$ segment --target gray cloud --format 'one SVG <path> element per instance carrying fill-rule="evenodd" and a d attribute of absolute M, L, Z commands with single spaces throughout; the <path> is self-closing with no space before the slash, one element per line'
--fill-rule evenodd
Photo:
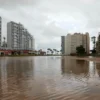
<path fill-rule="evenodd" d="M 7 22 L 12 20 L 16 22 L 21 22 L 29 31 L 35 37 L 36 41 L 36 46 L 39 48 L 37 49 L 41 48 L 45 49 L 49 47 L 48 46 L 52 48 L 60 48 L 60 36 L 63 35 L 67 35 L 68 32 L 82 32 L 89 31 L 91 36 L 93 35 L 97 35 L 100 30 L 100 20 L 99 15 L 100 17 L 100 10 L 99 12 L 100 6 L 99 8 L 100 2 L 100 0 L 19 0 L 6 0 L 6 3 L 5 0 L 0 0 L 0 16 L 4 17 L 3 18 L 3 36 L 6 36 L 6 24 Z"/>
<path fill-rule="evenodd" d="M 7 1 L 3 0 L 0 0 L 0 6 L 1 8 L 10 9 L 15 8 L 21 6 L 31 6 L 29 5 L 33 6 L 34 4 L 34 6 L 38 4 L 37 3 L 41 2 L 41 0 L 19 0 L 21 1 L 17 0 L 5 0 Z"/>

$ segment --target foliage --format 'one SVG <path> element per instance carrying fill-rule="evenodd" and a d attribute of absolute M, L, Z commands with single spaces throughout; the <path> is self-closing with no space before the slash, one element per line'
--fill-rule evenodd
<path fill-rule="evenodd" d="M 55 53 L 56 54 L 60 53 L 59 52 L 57 49 L 53 49 L 53 50 Z"/>
<path fill-rule="evenodd" d="M 91 51 L 95 52 L 96 44 L 96 37 L 94 36 L 92 37 L 91 38 L 91 39 L 93 43 L 94 47 L 93 45 L 93 50 Z"/>
<path fill-rule="evenodd" d="M 54 52 L 51 48 L 46 49 L 48 50 L 48 54 L 50 50 L 51 54 L 55 53 Z"/>
<path fill-rule="evenodd" d="M 85 53 L 85 48 L 81 45 L 77 47 L 76 48 L 77 54 L 80 55 L 84 55 Z"/>
<path fill-rule="evenodd" d="M 56 49 L 54 49 L 48 48 L 47 51 L 48 54 L 49 52 L 53 55 L 54 54 L 58 54 L 60 52 Z"/>
<path fill-rule="evenodd" d="M 96 54 L 96 50 L 94 48 L 92 51 L 92 54 Z"/>

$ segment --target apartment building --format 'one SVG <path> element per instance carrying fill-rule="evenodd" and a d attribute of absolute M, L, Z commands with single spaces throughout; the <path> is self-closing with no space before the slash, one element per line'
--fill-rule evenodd
<path fill-rule="evenodd" d="M 61 46 L 62 54 L 65 54 L 65 36 L 61 36 Z"/>
<path fill-rule="evenodd" d="M 2 18 L 0 16 L 0 47 L 1 47 L 2 35 Z"/>
<path fill-rule="evenodd" d="M 83 45 L 83 47 L 84 47 L 87 54 L 89 54 L 90 46 L 89 40 L 90 41 L 89 37 L 89 33 L 83 34 L 79 33 L 75 33 L 73 34 L 67 34 L 66 38 L 65 39 L 65 53 L 66 55 L 75 54 L 76 52 L 76 47 L 81 46 L 79 45 Z"/>
<path fill-rule="evenodd" d="M 100 53 L 100 31 L 99 34 L 97 38 L 96 47 L 96 51 L 99 55 Z"/>
<path fill-rule="evenodd" d="M 67 54 L 67 55 L 71 53 L 71 34 L 67 34 L 67 36 L 65 38 L 65 54 Z"/>
<path fill-rule="evenodd" d="M 34 44 L 33 41 L 34 43 L 34 39 L 33 36 L 29 33 L 27 29 L 25 28 L 24 27 L 22 24 L 13 22 L 12 21 L 8 23 L 7 24 L 7 43 L 8 49 L 15 50 L 33 50 L 34 49 L 33 45 L 34 46 L 33 44 Z"/>

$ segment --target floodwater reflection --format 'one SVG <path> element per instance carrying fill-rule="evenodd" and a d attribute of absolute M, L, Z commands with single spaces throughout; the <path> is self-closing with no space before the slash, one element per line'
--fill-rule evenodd
<path fill-rule="evenodd" d="M 62 59 L 62 66 L 61 64 L 62 68 L 62 74 L 65 74 L 72 73 L 77 75 L 86 74 L 84 75 L 88 74 L 89 70 L 89 62 L 84 60 L 75 60 L 71 59 L 71 60 L 66 58 L 64 59 Z"/>
<path fill-rule="evenodd" d="M 71 57 L 23 57 L 19 58 L 19 57 L 12 58 L 4 57 L 5 58 L 0 58 L 0 100 L 100 100 L 100 63 L 90 62 L 82 60 L 73 60 L 69 58 Z"/>

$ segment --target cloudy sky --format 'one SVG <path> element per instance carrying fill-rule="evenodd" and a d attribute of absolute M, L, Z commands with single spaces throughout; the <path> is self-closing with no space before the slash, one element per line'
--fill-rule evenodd
<path fill-rule="evenodd" d="M 67 35 L 67 33 L 80 32 L 89 32 L 90 34 L 90 36 L 96 35 L 97 37 L 99 30 L 100 32 L 100 0 L 0 0 L 0 15 L 3 19 L 3 36 L 5 36 L 7 35 L 6 28 L 6 23 L 10 21 L 13 21 L 22 23 L 29 31 L 32 35 L 34 35 L 36 47 L 38 49 L 43 48 L 41 49 L 52 48 L 60 49 L 60 45 L 61 45 L 60 41 L 60 36 L 65 35 Z"/>

